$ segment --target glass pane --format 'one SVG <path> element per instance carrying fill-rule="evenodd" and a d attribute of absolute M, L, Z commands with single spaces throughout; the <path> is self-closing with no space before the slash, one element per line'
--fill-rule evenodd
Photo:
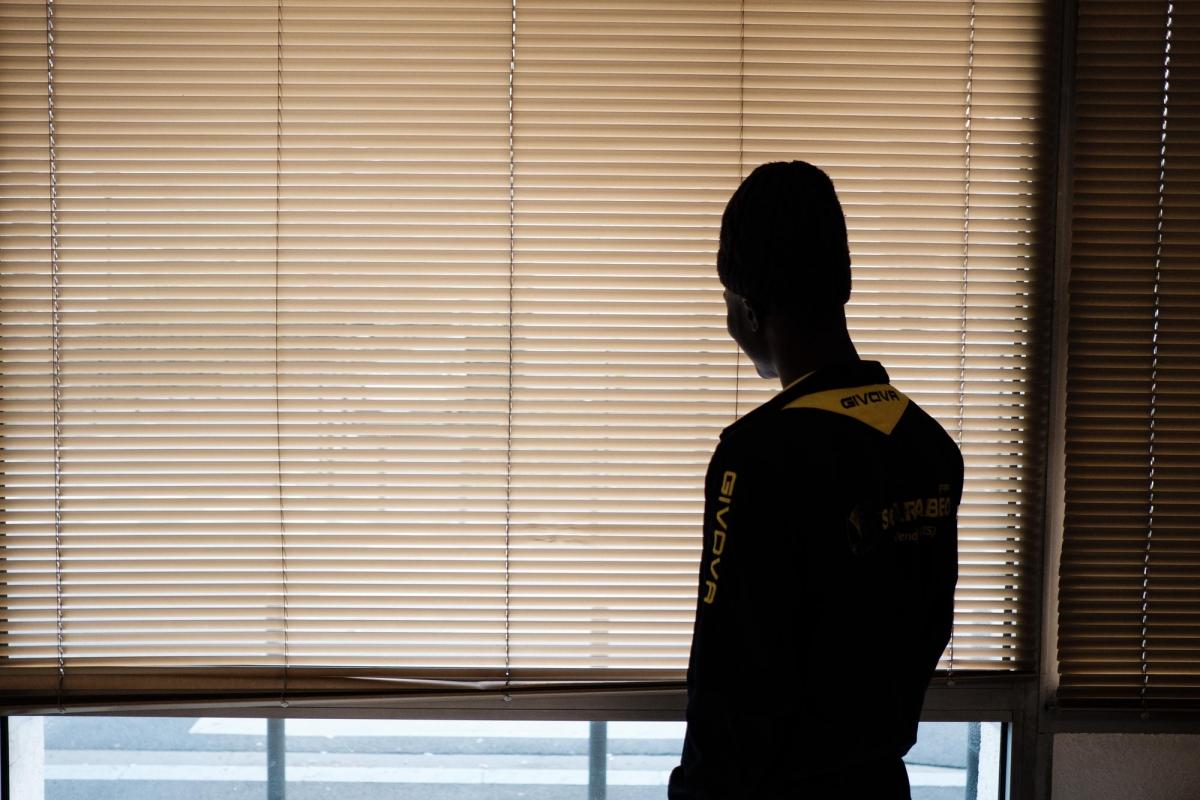
<path fill-rule="evenodd" d="M 267 720 L 249 718 L 19 717 L 10 719 L 10 751 L 14 797 L 41 800 L 297 800 L 333 799 L 509 800 L 665 800 L 669 772 L 678 763 L 684 727 L 681 722 L 491 721 L 465 720 L 291 720 L 275 722 L 269 736 Z M 906 758 L 914 800 L 998 800 L 1001 723 L 922 723 L 918 743 Z M 269 768 L 271 749 L 283 756 L 275 769 Z"/>
<path fill-rule="evenodd" d="M 919 725 L 918 741 L 905 758 L 910 780 L 912 800 L 1000 800 L 1001 738 L 1005 733 L 1003 724 L 998 722 L 924 722 Z"/>

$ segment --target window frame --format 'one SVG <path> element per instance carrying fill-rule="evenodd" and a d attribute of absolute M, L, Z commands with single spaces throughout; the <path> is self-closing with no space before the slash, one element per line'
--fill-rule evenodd
<path fill-rule="evenodd" d="M 1045 435 L 1034 443 L 1044 449 L 1043 518 L 1034 533 L 1040 536 L 1040 547 L 1031 548 L 1031 588 L 1035 588 L 1029 619 L 1038 629 L 1031 632 L 1034 673 L 1017 671 L 987 675 L 937 675 L 929 689 L 921 719 L 929 721 L 997 721 L 1007 723 L 1008 797 L 1022 800 L 1048 796 L 1052 734 L 1070 732 L 1200 732 L 1200 718 L 1156 712 L 1153 719 L 1134 713 L 1063 711 L 1052 704 L 1057 686 L 1057 568 L 1062 539 L 1064 458 L 1062 452 L 1066 378 L 1067 285 L 1069 279 L 1072 115 L 1076 0 L 1053 0 L 1047 4 L 1045 18 L 1049 40 L 1059 39 L 1060 59 L 1046 68 L 1046 149 L 1043 206 L 1052 222 L 1040 249 L 1052 288 L 1051 318 L 1047 319 L 1049 351 L 1041 366 L 1048 369 Z M 381 701 L 290 702 L 266 706 L 259 704 L 204 706 L 226 716 L 282 718 L 327 718 L 334 716 L 357 718 L 682 720 L 687 701 L 684 687 L 645 690 L 549 692 L 472 697 L 459 694 L 452 697 Z M 132 706 L 121 709 L 122 716 L 175 716 L 188 705 Z M 8 777 L 8 719 L 0 716 L 0 746 L 4 755 L 0 777 L 6 796 Z"/>

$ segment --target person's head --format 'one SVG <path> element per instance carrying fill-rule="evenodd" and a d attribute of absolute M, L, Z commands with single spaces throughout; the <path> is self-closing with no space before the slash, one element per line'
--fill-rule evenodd
<path fill-rule="evenodd" d="M 802 161 L 766 163 L 756 168 L 740 185 L 728 202 L 722 218 L 717 264 L 719 278 L 724 286 L 730 333 L 766 378 L 770 376 L 769 360 L 764 331 L 769 319 L 777 330 L 786 329 L 798 337 L 821 338 L 840 325 L 844 332 L 843 308 L 851 292 L 850 258 L 844 214 L 830 178 L 821 169 Z"/>

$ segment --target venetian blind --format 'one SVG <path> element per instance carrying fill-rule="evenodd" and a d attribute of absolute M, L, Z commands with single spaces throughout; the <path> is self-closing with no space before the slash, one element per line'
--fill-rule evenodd
<path fill-rule="evenodd" d="M 1062 554 L 1059 631 L 1062 704 L 1165 708 L 1200 705 L 1200 546 L 1196 521 L 1200 508 L 1200 420 L 1193 398 L 1200 357 L 1200 95 L 1200 12 L 1190 3 L 1085 1 L 1080 3 L 1067 422 L 1067 512 Z"/>
<path fill-rule="evenodd" d="M 1025 596 L 1038 460 L 1030 420 L 1039 392 L 1036 333 L 1043 13 L 1040 3 L 496 2 L 22 3 L 4 1 L 3 413 L 6 624 L 1 682 L 11 704 L 102 704 L 128 698 L 301 698 L 318 695 L 682 680 L 694 611 L 703 470 L 720 429 L 775 391 L 737 361 L 713 268 L 719 212 L 742 176 L 761 160 L 804 157 L 831 172 L 847 210 L 856 267 L 851 324 L 863 355 L 885 361 L 898 385 L 938 416 L 962 444 L 968 465 L 955 636 L 943 667 L 969 671 L 1026 667 Z"/>

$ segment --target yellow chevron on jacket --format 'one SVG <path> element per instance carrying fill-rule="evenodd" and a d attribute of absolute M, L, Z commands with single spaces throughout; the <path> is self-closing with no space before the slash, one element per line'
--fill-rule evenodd
<path fill-rule="evenodd" d="M 799 397 L 786 405 L 784 409 L 807 408 L 823 410 L 851 417 L 886 434 L 890 434 L 908 406 L 909 399 L 889 384 L 875 384 L 857 387 L 849 387 L 817 392 Z"/>

